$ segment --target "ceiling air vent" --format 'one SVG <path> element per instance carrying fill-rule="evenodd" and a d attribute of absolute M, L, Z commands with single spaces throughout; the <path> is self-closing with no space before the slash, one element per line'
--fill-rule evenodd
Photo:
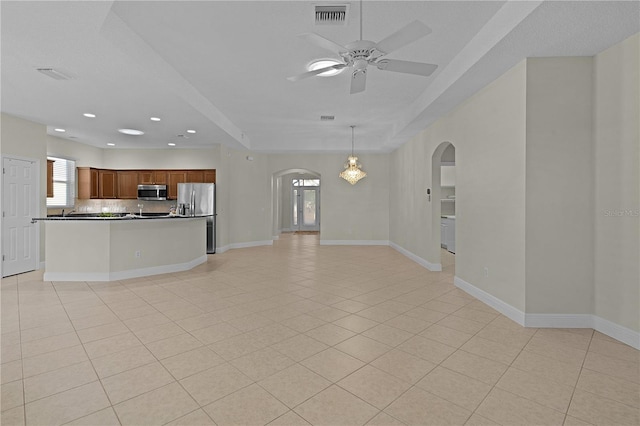
<path fill-rule="evenodd" d="M 51 78 L 58 80 L 68 80 L 72 77 L 63 72 L 59 70 L 57 70 L 53 68 L 48 67 L 46 68 L 37 68 L 36 70 L 41 73 L 50 77 Z"/>
<path fill-rule="evenodd" d="M 331 115 L 323 115 L 321 116 L 320 117 L 321 121 L 333 121 L 335 118 L 335 116 Z"/>
<path fill-rule="evenodd" d="M 315 5 L 315 25 L 345 25 L 347 16 L 348 6 L 346 5 Z"/>

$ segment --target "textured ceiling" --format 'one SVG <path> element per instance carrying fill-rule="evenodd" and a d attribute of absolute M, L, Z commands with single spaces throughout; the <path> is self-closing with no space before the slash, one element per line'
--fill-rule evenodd
<path fill-rule="evenodd" d="M 304 72 L 307 64 L 317 58 L 339 58 L 336 54 L 307 43 L 296 35 L 312 31 L 343 45 L 359 39 L 360 3 L 350 2 L 348 22 L 343 26 L 316 26 L 313 20 L 314 1 L 139 1 L 1 2 L 2 111 L 48 125 L 48 133 L 104 148 L 111 142 L 118 148 L 166 148 L 169 142 L 181 147 L 205 147 L 217 143 L 264 152 L 342 152 L 350 150 L 350 125 L 356 125 L 356 150 L 385 153 L 398 146 L 526 57 L 557 56 L 591 56 L 640 31 L 640 2 L 542 1 L 363 1 L 363 39 L 378 41 L 418 18 L 432 29 L 433 33 L 390 54 L 389 58 L 439 64 L 437 71 L 430 78 L 370 69 L 365 93 L 349 95 L 349 72 L 326 78 L 312 78 L 293 83 L 285 78 Z M 54 67 L 73 75 L 72 80 L 55 81 L 35 71 L 36 67 Z M 142 137 L 124 136 L 116 131 L 125 126 L 146 131 Z M 335 115 L 335 122 L 320 122 L 320 115 Z M 95 119 L 83 118 L 84 111 L 97 114 Z M 151 115 L 163 118 L 158 124 L 148 120 Z M 64 134 L 52 131 L 58 126 L 67 130 Z M 185 133 L 188 128 L 197 130 L 195 135 Z"/>

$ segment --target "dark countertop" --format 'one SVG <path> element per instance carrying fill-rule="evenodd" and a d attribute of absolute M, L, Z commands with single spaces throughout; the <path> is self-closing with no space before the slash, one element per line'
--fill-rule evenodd
<path fill-rule="evenodd" d="M 216 215 L 207 215 L 187 216 L 164 213 L 143 213 L 143 215 L 128 213 L 113 213 L 113 216 L 102 216 L 97 213 L 82 213 L 80 214 L 70 214 L 65 216 L 59 215 L 50 215 L 45 218 L 32 218 L 32 222 L 41 221 L 61 221 L 106 220 L 126 220 L 143 219 L 147 220 L 152 219 L 183 219 L 211 217 Z"/>

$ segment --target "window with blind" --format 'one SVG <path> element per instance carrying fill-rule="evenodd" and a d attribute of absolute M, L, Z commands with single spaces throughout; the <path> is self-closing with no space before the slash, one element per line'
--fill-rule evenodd
<path fill-rule="evenodd" d="M 52 157 L 47 158 L 54 161 L 53 168 L 53 197 L 47 199 L 47 207 L 73 207 L 75 202 L 75 161 L 62 158 Z"/>

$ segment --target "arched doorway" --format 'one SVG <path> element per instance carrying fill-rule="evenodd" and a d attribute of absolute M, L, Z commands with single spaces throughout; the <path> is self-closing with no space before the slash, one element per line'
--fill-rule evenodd
<path fill-rule="evenodd" d="M 455 254 L 457 250 L 455 233 L 456 215 L 456 182 L 455 178 L 456 160 L 456 150 L 454 145 L 448 141 L 440 144 L 435 150 L 432 156 L 432 211 L 432 227 L 434 231 L 431 252 L 439 254 L 435 257 L 440 260 L 439 264 L 444 272 L 454 273 L 455 265 Z"/>
<path fill-rule="evenodd" d="M 304 231 L 320 232 L 320 200 L 321 178 L 320 173 L 308 169 L 292 168 L 274 173 L 272 177 L 273 207 L 273 230 L 274 240 L 281 232 Z"/>

